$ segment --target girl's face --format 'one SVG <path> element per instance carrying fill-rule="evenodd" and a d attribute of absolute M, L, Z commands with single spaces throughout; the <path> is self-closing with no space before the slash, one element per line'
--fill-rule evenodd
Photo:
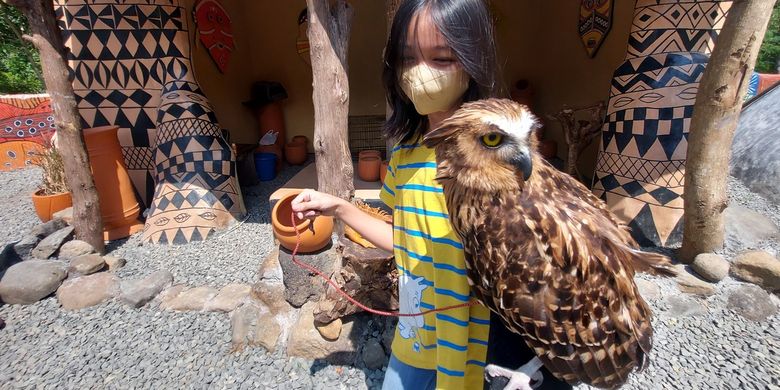
<path fill-rule="evenodd" d="M 427 9 L 423 9 L 419 14 L 413 17 L 407 32 L 406 43 L 404 48 L 402 60 L 404 68 L 409 68 L 422 63 L 436 69 L 447 71 L 454 71 L 462 68 L 445 38 L 435 25 L 432 17 Z"/>

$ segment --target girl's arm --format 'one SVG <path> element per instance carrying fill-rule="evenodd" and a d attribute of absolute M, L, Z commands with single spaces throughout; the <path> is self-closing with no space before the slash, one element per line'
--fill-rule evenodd
<path fill-rule="evenodd" d="M 315 217 L 320 214 L 336 217 L 348 225 L 377 247 L 389 252 L 393 252 L 393 232 L 392 225 L 382 220 L 374 218 L 360 210 L 348 201 L 331 195 L 311 190 L 305 190 L 292 201 L 292 209 L 296 212 L 299 219 Z"/>

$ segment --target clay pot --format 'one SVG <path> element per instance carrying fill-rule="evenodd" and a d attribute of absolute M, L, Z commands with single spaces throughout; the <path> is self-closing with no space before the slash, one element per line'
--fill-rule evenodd
<path fill-rule="evenodd" d="M 533 89 L 528 80 L 522 79 L 515 82 L 510 93 L 511 99 L 518 103 L 525 105 L 530 109 L 532 109 L 534 93 Z"/>
<path fill-rule="evenodd" d="M 286 196 L 278 201 L 274 206 L 272 212 L 272 225 L 275 237 L 279 240 L 281 246 L 291 251 L 295 249 L 297 240 L 296 233 L 296 228 L 300 235 L 300 245 L 298 251 L 300 253 L 309 253 L 318 251 L 330 243 L 334 225 L 333 218 L 328 216 L 318 216 L 313 219 L 296 220 L 297 225 L 293 225 L 291 201 L 301 192 L 297 191 Z"/>
<path fill-rule="evenodd" d="M 372 182 L 376 181 L 380 179 L 380 172 L 381 162 L 380 158 L 373 156 L 369 156 L 363 157 L 358 161 L 358 176 L 362 181 Z"/>
<path fill-rule="evenodd" d="M 386 161 L 382 161 L 380 168 L 380 181 L 383 185 L 387 173 L 388 163 L 390 162 Z"/>
<path fill-rule="evenodd" d="M 557 151 L 558 147 L 557 142 L 549 139 L 546 139 L 539 142 L 539 150 L 540 154 L 547 159 L 552 158 L 557 156 Z"/>
<path fill-rule="evenodd" d="M 308 138 L 305 136 L 301 135 L 297 135 L 292 138 L 291 143 L 295 143 L 299 144 L 301 143 L 305 145 L 308 145 Z"/>
<path fill-rule="evenodd" d="M 283 156 L 282 149 L 280 146 L 276 144 L 270 145 L 260 145 L 255 149 L 255 153 L 272 153 L 277 156 L 276 163 L 276 170 L 277 174 L 281 169 Z"/>
<path fill-rule="evenodd" d="M 276 143 L 280 149 L 285 145 L 286 137 L 286 129 L 281 102 L 276 101 L 264 105 L 255 109 L 254 114 L 258 123 L 258 128 L 260 136 L 265 135 L 269 130 L 277 131 L 278 135 Z"/>
<path fill-rule="evenodd" d="M 98 195 L 103 224 L 105 240 L 114 240 L 127 237 L 141 230 L 144 226 L 138 220 L 140 213 L 140 206 L 136 198 L 134 189 L 126 167 L 117 136 L 118 126 L 103 126 L 83 130 L 84 138 Z"/>
<path fill-rule="evenodd" d="M 287 162 L 292 165 L 300 165 L 304 163 L 307 159 L 307 151 L 306 144 L 297 143 L 289 142 L 285 147 L 285 157 Z"/>
<path fill-rule="evenodd" d="M 34 208 L 39 218 L 42 222 L 48 222 L 53 218 L 53 214 L 72 206 L 72 200 L 70 192 L 48 195 L 41 195 L 42 190 L 39 190 L 31 195 Z"/>
<path fill-rule="evenodd" d="M 364 150 L 359 152 L 358 156 L 358 160 L 363 159 L 361 158 L 372 156 L 381 159 L 381 152 L 378 150 Z"/>

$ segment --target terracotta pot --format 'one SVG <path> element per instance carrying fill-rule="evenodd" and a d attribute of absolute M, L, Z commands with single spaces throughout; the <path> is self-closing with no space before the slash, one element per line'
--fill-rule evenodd
<path fill-rule="evenodd" d="M 294 251 L 297 240 L 296 233 L 296 227 L 300 235 L 301 240 L 298 253 L 308 253 L 315 252 L 323 248 L 330 242 L 334 224 L 332 217 L 324 216 L 319 216 L 313 219 L 305 219 L 301 221 L 297 221 L 297 226 L 293 224 L 291 202 L 301 191 L 296 191 L 279 200 L 274 206 L 272 212 L 272 225 L 275 236 L 283 247 L 291 251 Z"/>
<path fill-rule="evenodd" d="M 383 185 L 387 172 L 387 170 L 389 162 L 387 161 L 382 161 L 380 168 L 380 181 Z"/>
<path fill-rule="evenodd" d="M 546 139 L 539 142 L 539 151 L 542 156 L 548 159 L 552 158 L 557 156 L 557 151 L 558 147 L 557 142 L 549 139 Z"/>
<path fill-rule="evenodd" d="M 134 189 L 125 165 L 117 135 L 118 126 L 105 126 L 82 130 L 98 195 L 104 230 L 104 239 L 111 240 L 127 237 L 141 230 L 144 226 L 138 220 L 140 212 L 140 206 L 136 198 Z"/>
<path fill-rule="evenodd" d="M 378 150 L 363 150 L 358 153 L 358 160 L 363 159 L 361 158 L 372 156 L 381 159 L 381 152 Z"/>
<path fill-rule="evenodd" d="M 373 182 L 379 180 L 380 176 L 380 169 L 382 162 L 379 157 L 373 156 L 364 156 L 359 159 L 358 164 L 358 176 L 361 180 L 369 182 Z"/>
<path fill-rule="evenodd" d="M 286 140 L 286 129 L 281 102 L 276 101 L 264 105 L 254 110 L 255 117 L 258 122 L 258 128 L 260 137 L 261 137 L 271 130 L 278 132 L 278 135 L 276 143 L 280 149 L 284 147 Z"/>
<path fill-rule="evenodd" d="M 301 143 L 308 146 L 308 138 L 305 136 L 301 135 L 297 135 L 292 138 L 291 143 L 295 143 L 299 144 Z"/>
<path fill-rule="evenodd" d="M 300 165 L 304 163 L 307 159 L 307 149 L 305 144 L 295 143 L 290 142 L 285 147 L 285 154 L 286 160 L 289 164 L 294 165 Z"/>
<path fill-rule="evenodd" d="M 48 222 L 53 218 L 53 214 L 59 211 L 72 207 L 72 200 L 70 192 L 48 195 L 41 195 L 42 189 L 32 194 L 32 202 L 37 215 L 42 222 Z"/>
<path fill-rule="evenodd" d="M 283 157 L 282 148 L 276 144 L 270 145 L 259 145 L 255 150 L 256 153 L 272 153 L 277 156 L 276 163 L 276 171 L 277 173 L 281 170 L 282 166 L 282 161 Z"/>
<path fill-rule="evenodd" d="M 518 103 L 525 105 L 530 109 L 532 109 L 533 103 L 534 91 L 528 80 L 522 79 L 515 82 L 510 93 L 511 98 Z"/>

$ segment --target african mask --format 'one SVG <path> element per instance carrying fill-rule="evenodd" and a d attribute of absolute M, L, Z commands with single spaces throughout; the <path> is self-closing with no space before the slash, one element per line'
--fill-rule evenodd
<path fill-rule="evenodd" d="M 581 0 L 580 6 L 579 29 L 579 34 L 587 52 L 590 58 L 594 57 L 611 27 L 613 0 Z"/>
<path fill-rule="evenodd" d="M 230 18 L 226 11 L 217 0 L 204 0 L 197 3 L 193 11 L 195 20 L 198 28 L 199 40 L 208 50 L 211 57 L 215 62 L 220 71 L 224 74 L 229 62 L 231 54 L 235 47 L 232 31 Z"/>

